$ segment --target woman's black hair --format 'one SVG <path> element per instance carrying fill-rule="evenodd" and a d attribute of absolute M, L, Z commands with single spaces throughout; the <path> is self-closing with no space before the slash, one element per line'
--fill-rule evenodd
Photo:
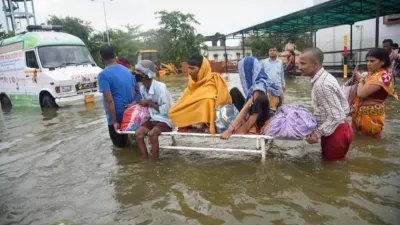
<path fill-rule="evenodd" d="M 383 68 L 385 68 L 385 69 L 389 68 L 391 64 L 388 51 L 382 48 L 376 48 L 372 49 L 367 53 L 366 58 L 369 57 L 374 57 L 384 62 Z"/>
<path fill-rule="evenodd" d="M 201 68 L 203 61 L 203 56 L 198 55 L 196 56 L 191 56 L 187 62 L 190 66 L 196 66 L 200 68 Z"/>
<path fill-rule="evenodd" d="M 295 56 L 295 53 L 292 49 L 290 52 L 291 55 Z"/>

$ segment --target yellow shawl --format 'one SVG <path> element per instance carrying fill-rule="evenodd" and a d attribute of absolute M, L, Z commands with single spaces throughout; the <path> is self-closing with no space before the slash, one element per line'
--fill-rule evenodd
<path fill-rule="evenodd" d="M 189 75 L 189 80 L 188 85 L 180 99 L 169 111 L 168 115 L 176 127 L 184 127 L 201 123 L 206 123 L 210 125 L 210 133 L 215 134 L 216 132 L 214 121 L 216 120 L 216 107 L 223 104 L 231 103 L 232 101 L 231 97 L 228 91 L 227 85 L 224 79 L 217 73 L 211 72 L 211 67 L 209 61 L 205 58 L 203 58 L 203 62 L 198 74 L 198 81 L 195 83 Z"/>

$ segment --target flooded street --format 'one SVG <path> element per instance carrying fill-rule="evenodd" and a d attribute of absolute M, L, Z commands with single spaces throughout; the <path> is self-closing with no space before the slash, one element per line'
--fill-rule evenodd
<path fill-rule="evenodd" d="M 305 142 L 274 141 L 272 149 L 263 164 L 259 156 L 208 152 L 162 151 L 160 161 L 142 161 L 139 152 L 135 146 L 125 149 L 113 149 L 108 133 L 102 102 L 42 112 L 39 108 L 15 108 L 11 113 L 0 113 L 0 225 L 16 224 L 51 225 L 65 220 L 69 224 L 92 224 L 96 225 L 109 224 L 211 224 L 228 224 L 400 224 L 400 105 L 392 99 L 387 104 L 387 117 L 382 140 L 356 135 L 346 161 L 337 163 L 325 163 L 320 158 L 319 145 L 309 145 Z M 298 103 L 311 107 L 309 78 L 299 77 L 288 81 L 288 89 L 285 96 L 285 103 Z M 176 102 L 185 86 L 185 78 L 179 76 L 164 78 Z M 230 87 L 239 85 L 239 78 L 232 73 L 228 78 Z M 197 138 L 192 145 L 212 145 L 215 141 L 211 139 L 204 141 Z"/>

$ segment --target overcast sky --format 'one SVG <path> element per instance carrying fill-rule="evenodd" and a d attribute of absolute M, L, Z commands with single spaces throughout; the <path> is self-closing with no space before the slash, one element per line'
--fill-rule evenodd
<path fill-rule="evenodd" d="M 110 28 L 119 28 L 124 25 L 129 23 L 133 25 L 142 25 L 142 30 L 145 30 L 157 27 L 157 20 L 154 15 L 155 11 L 166 10 L 170 11 L 175 10 L 185 13 L 193 13 L 200 24 L 197 28 L 200 33 L 204 35 L 211 35 L 217 32 L 228 34 L 246 27 L 275 18 L 309 7 L 313 5 L 313 0 L 287 0 L 283 1 L 275 0 L 204 0 L 200 1 L 196 0 L 114 0 L 106 2 L 107 21 Z M 91 0 L 34 0 L 37 19 L 38 24 L 44 22 L 49 15 L 77 17 L 90 22 L 93 27 L 97 30 L 105 30 L 105 24 L 102 2 L 94 2 Z M 4 28 L 6 27 L 4 23 L 4 13 L 1 11 L 1 20 Z"/>

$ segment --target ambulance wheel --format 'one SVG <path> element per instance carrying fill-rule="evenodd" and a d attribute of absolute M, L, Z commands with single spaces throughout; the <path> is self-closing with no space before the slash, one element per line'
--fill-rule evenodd
<path fill-rule="evenodd" d="M 0 94 L 0 98 L 1 108 L 4 110 L 8 110 L 12 108 L 12 104 L 10 99 L 9 99 L 7 95 L 3 94 Z"/>
<path fill-rule="evenodd" d="M 55 100 L 50 94 L 46 93 L 44 94 L 43 94 L 40 100 L 41 107 L 44 108 L 57 108 L 58 106 L 55 102 Z"/>

